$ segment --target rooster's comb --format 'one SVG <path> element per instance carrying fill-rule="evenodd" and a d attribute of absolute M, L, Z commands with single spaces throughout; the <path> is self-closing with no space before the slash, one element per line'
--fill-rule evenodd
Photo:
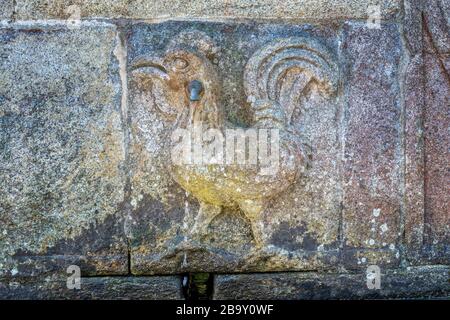
<path fill-rule="evenodd" d="M 167 51 L 181 48 L 182 49 L 188 48 L 195 52 L 199 52 L 212 61 L 216 55 L 219 51 L 219 48 L 216 44 L 212 38 L 203 32 L 196 30 L 191 30 L 189 31 L 185 31 L 180 33 L 174 38 L 170 41 L 167 47 Z"/>

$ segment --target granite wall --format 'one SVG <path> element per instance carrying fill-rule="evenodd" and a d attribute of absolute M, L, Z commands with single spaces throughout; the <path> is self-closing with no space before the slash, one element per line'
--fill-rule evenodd
<path fill-rule="evenodd" d="M 390 0 L 209 1 L 49 0 L 0 0 L 0 298 L 154 298 L 183 299 L 183 276 L 200 272 L 213 274 L 212 298 L 289 298 L 448 297 L 450 261 L 450 7 L 448 1 Z M 298 178 L 279 193 L 264 193 L 264 209 L 249 221 L 249 208 L 241 203 L 245 193 L 234 189 L 232 196 L 240 205 L 221 205 L 212 219 L 203 227 L 205 234 L 194 236 L 197 218 L 205 209 L 206 180 L 220 187 L 239 178 L 209 172 L 199 181 L 203 194 L 173 179 L 167 141 L 178 113 L 171 104 L 184 93 L 136 74 L 136 67 L 149 67 L 151 62 L 138 59 L 166 59 L 175 49 L 202 52 L 196 72 L 207 65 L 207 71 L 198 75 L 207 85 L 211 80 L 220 92 L 211 97 L 224 118 L 224 127 L 252 128 L 255 100 L 248 94 L 251 80 L 249 63 L 283 40 L 288 48 L 300 40 L 329 65 L 328 74 L 319 70 L 292 105 L 291 117 L 286 126 L 299 133 L 310 158 Z M 83 289 L 74 291 L 66 288 L 67 266 L 80 266 Z M 366 268 L 374 264 L 381 269 L 381 290 L 367 290 Z M 285 73 L 274 80 L 281 86 L 298 75 Z M 291 94 L 281 90 L 276 102 L 283 107 Z M 258 183 L 246 173 L 242 176 L 248 185 Z M 315 57 L 308 57 L 311 70 L 315 71 Z M 267 180 L 263 190 L 269 190 L 272 182 Z M 262 237 L 255 237 L 255 222 Z M 329 92 L 321 75 L 331 84 Z M 230 187 L 220 192 L 231 194 Z"/>

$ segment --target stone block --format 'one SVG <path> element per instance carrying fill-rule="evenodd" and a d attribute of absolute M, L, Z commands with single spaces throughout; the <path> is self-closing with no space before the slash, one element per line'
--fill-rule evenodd
<path fill-rule="evenodd" d="M 450 55 L 446 54 L 438 55 L 425 54 L 424 58 L 425 82 L 425 93 L 424 128 L 425 180 L 424 186 L 425 190 L 424 233 L 424 251 L 426 259 L 434 263 L 448 264 L 450 260 L 450 194 L 448 188 L 448 182 L 450 178 L 449 166 L 450 152 L 449 148 L 450 142 L 449 132 L 450 124 L 450 113 L 449 109 L 450 101 Z"/>
<path fill-rule="evenodd" d="M 379 299 L 394 298 L 398 299 L 405 298 L 437 298 L 448 299 L 450 295 L 450 286 L 448 282 L 449 274 L 449 268 L 444 266 L 432 266 L 403 269 L 381 271 L 380 284 L 379 288 L 368 289 L 365 271 L 357 274 L 279 273 L 255 274 L 217 275 L 215 279 L 215 290 L 213 298 L 218 300 L 235 299 L 293 300 L 312 299 Z"/>
<path fill-rule="evenodd" d="M 124 203 L 125 174 L 124 169 L 125 149 L 121 107 L 122 87 L 119 71 L 119 61 L 114 54 L 119 45 L 116 27 L 108 24 L 87 23 L 72 29 L 63 25 L 18 25 L 14 24 L 0 29 L 0 179 L 0 274 L 7 276 L 36 275 L 49 272 L 64 272 L 69 264 L 81 265 L 84 274 L 127 273 L 127 243 L 120 212 Z"/>
<path fill-rule="evenodd" d="M 51 277 L 40 279 L 24 279 L 12 281 L 2 281 L 0 278 L 0 299 L 29 300 L 67 300 L 65 299 L 78 300 L 179 300 L 183 299 L 181 284 L 181 278 L 177 276 L 160 276 L 158 277 L 91 277 L 81 278 L 80 285 L 80 289 L 67 289 L 67 278 Z"/>
<path fill-rule="evenodd" d="M 400 33 L 396 24 L 382 23 L 380 29 L 368 28 L 365 23 L 349 22 L 344 27 L 342 55 L 345 60 L 343 85 L 345 94 L 344 124 L 344 183 L 343 210 L 344 264 L 349 267 L 365 266 L 378 263 L 397 264 L 400 258 L 399 247 L 402 189 L 401 175 L 403 164 L 402 150 L 401 105 L 400 87 L 398 81 L 401 70 L 401 59 L 403 52 Z"/>
<path fill-rule="evenodd" d="M 237 18 L 306 19 L 319 20 L 330 19 L 366 19 L 371 14 L 368 10 L 369 6 L 380 5 L 382 19 L 393 19 L 400 13 L 401 0 L 385 0 L 381 1 L 375 0 L 303 0 L 299 1 L 241 0 L 219 1 L 197 0 L 193 1 L 187 0 L 164 1 L 160 0 L 154 1 L 136 0 L 138 1 L 116 0 L 101 1 L 93 0 L 17 0 L 17 17 L 21 20 L 48 19 L 66 19 L 78 11 L 83 18 L 105 17 L 110 18 L 148 19 L 183 18 Z M 76 12 L 69 6 L 77 6 Z"/>

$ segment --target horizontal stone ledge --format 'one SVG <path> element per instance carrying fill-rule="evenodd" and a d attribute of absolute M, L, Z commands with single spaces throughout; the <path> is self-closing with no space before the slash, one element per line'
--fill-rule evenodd
<path fill-rule="evenodd" d="M 178 300 L 183 299 L 180 276 L 129 277 L 81 277 L 80 289 L 67 289 L 67 277 L 59 276 L 55 278 L 30 278 L 26 277 L 14 280 L 8 279 L 0 279 L 0 300 L 5 299 L 25 300 L 32 299 L 56 299 L 54 300 L 75 299 L 104 300 L 104 299 L 123 300 L 136 300 L 140 299 L 147 300 Z"/>
<path fill-rule="evenodd" d="M 381 271 L 380 289 L 368 290 L 365 273 L 355 274 L 343 274 L 304 272 L 215 275 L 213 299 L 344 299 L 383 298 L 450 298 L 449 266 L 421 266 L 412 268 Z M 0 299 L 117 299 L 156 299 L 179 300 L 183 299 L 181 276 L 156 276 L 92 277 L 81 277 L 80 289 L 67 289 L 67 276 L 58 275 L 53 277 L 42 278 L 22 277 L 15 279 L 0 278 Z"/>
<path fill-rule="evenodd" d="M 227 1 L 211 0 L 179 0 L 169 1 L 157 0 L 153 1 L 139 0 L 131 2 L 123 0 L 110 0 L 100 2 L 96 0 L 74 0 L 70 1 L 64 0 L 17 0 L 15 10 L 15 20 L 52 19 L 56 18 L 71 19 L 93 17 L 143 19 L 186 17 L 219 18 L 270 18 L 327 19 L 339 19 L 343 18 L 366 19 L 371 15 L 371 6 L 380 4 L 381 19 L 391 19 L 397 17 L 401 4 L 401 0 L 289 0 L 283 1 L 261 0 L 231 0 Z"/>
<path fill-rule="evenodd" d="M 355 274 L 323 274 L 310 272 L 300 273 L 274 273 L 219 275 L 215 277 L 213 298 L 218 300 L 229 299 L 276 299 L 285 300 L 308 299 L 373 299 L 396 298 L 435 298 L 450 297 L 449 266 L 423 266 L 398 270 L 381 270 L 380 289 L 368 289 L 365 271 Z"/>

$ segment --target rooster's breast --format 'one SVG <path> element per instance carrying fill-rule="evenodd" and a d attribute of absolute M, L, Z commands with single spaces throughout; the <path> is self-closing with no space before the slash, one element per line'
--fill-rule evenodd
<path fill-rule="evenodd" d="M 237 166 L 207 165 L 173 165 L 171 173 L 175 181 L 181 185 L 184 189 L 201 201 L 215 205 L 226 206 L 233 206 L 245 200 L 255 200 L 272 197 L 286 189 L 289 185 L 286 180 L 276 176 L 266 177 L 261 177 L 256 170 L 241 168 Z"/>

